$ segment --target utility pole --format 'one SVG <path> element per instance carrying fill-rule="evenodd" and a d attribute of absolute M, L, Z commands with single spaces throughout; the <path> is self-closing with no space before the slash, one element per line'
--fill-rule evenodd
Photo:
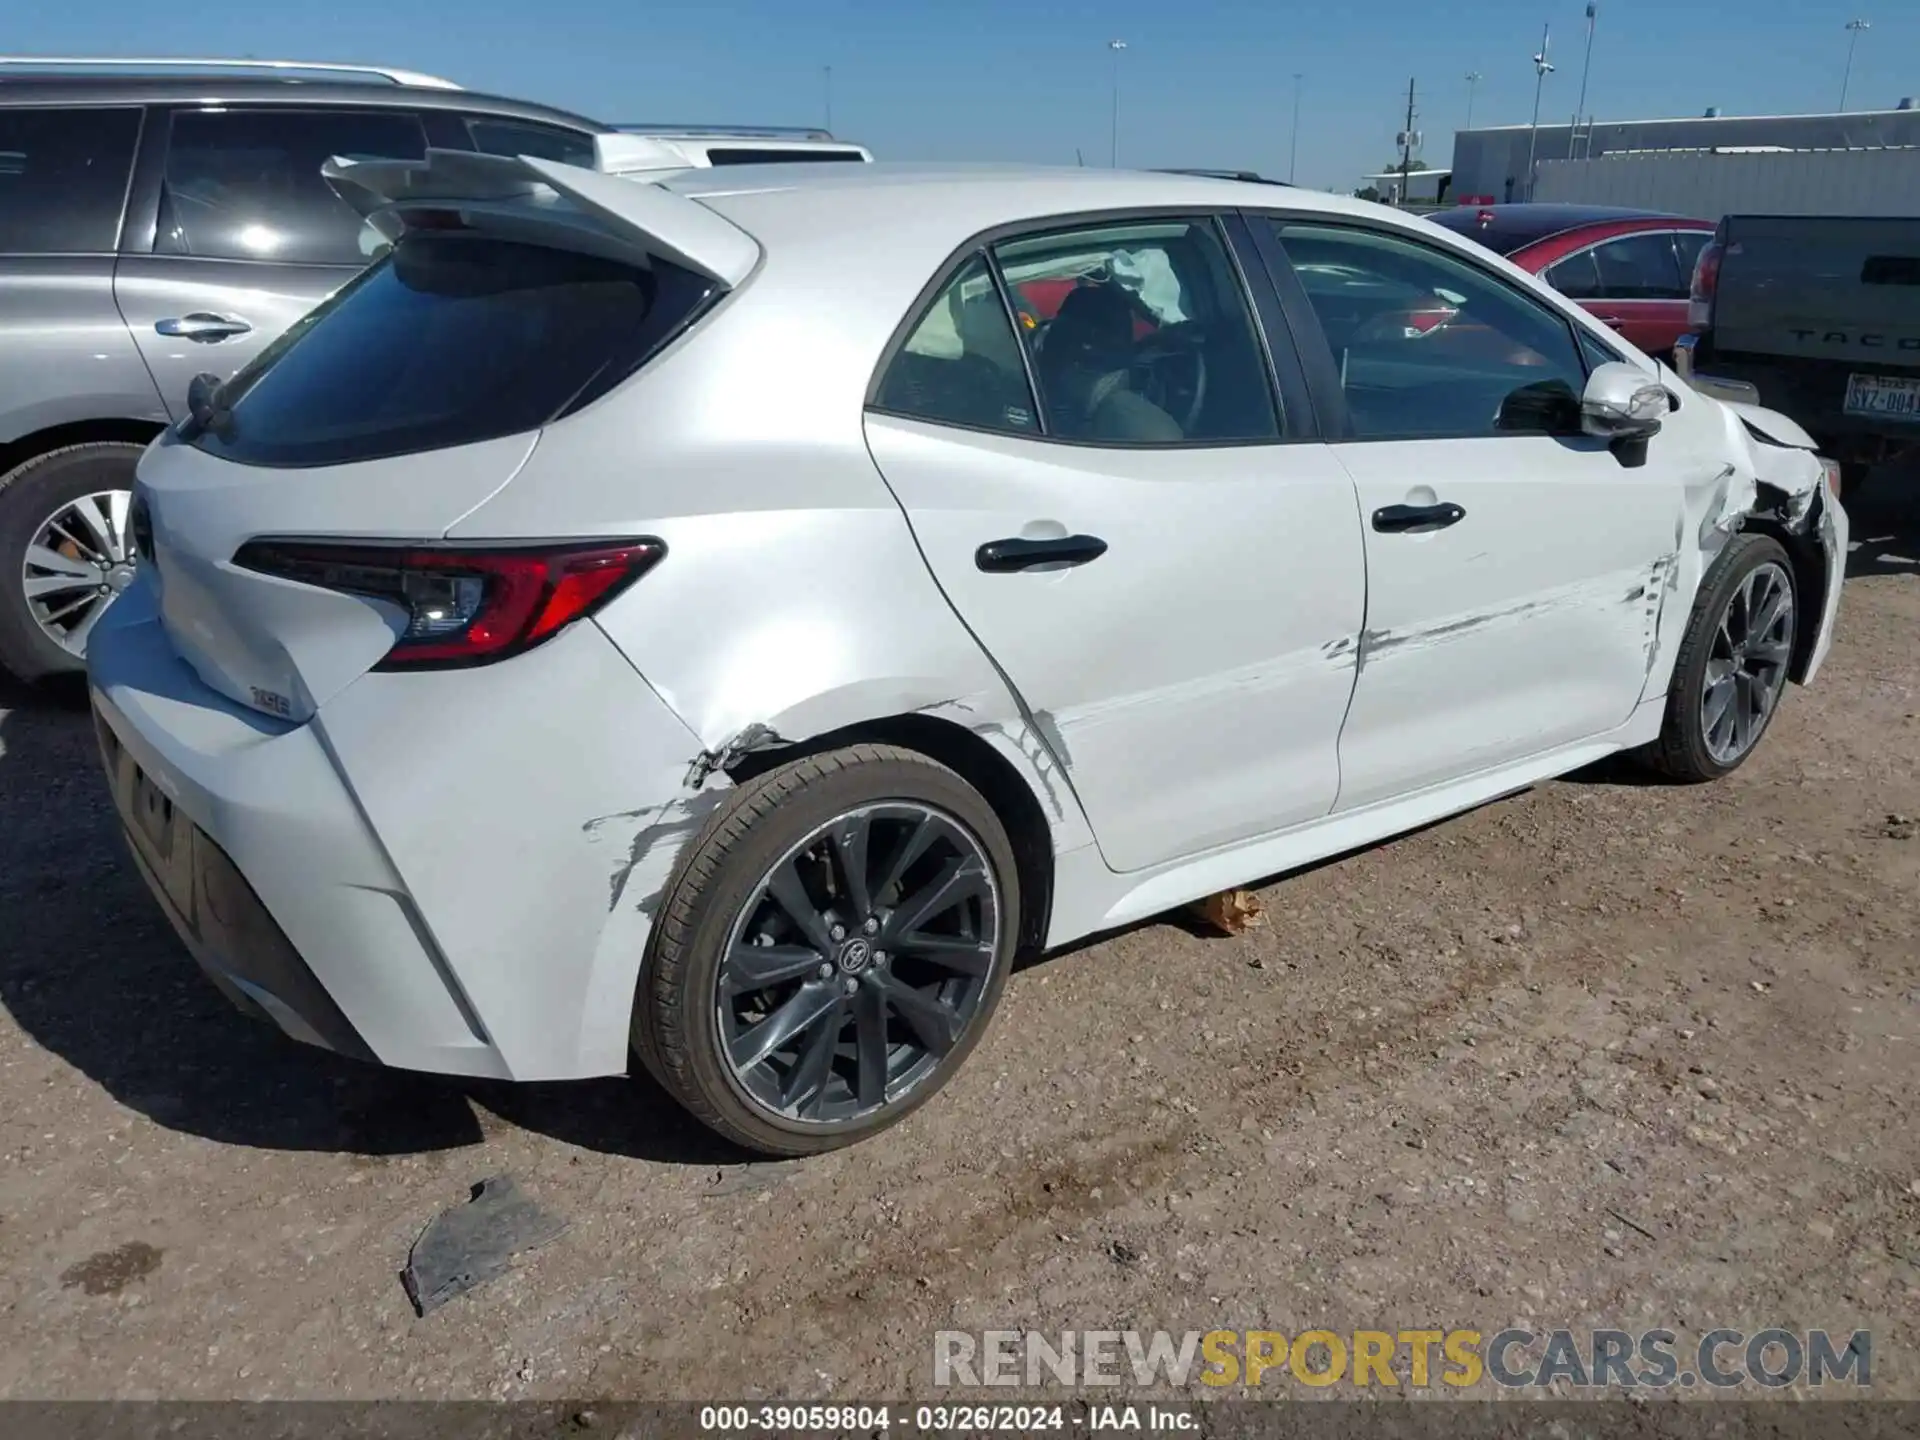
<path fill-rule="evenodd" d="M 1294 98 L 1292 124 L 1290 140 L 1289 184 L 1295 183 L 1297 168 L 1298 136 L 1300 117 L 1303 74 L 1297 72 L 1293 75 L 1294 85 Z"/>
<path fill-rule="evenodd" d="M 1540 51 L 1532 58 L 1536 71 L 1536 94 L 1530 131 L 1529 158 L 1526 182 L 1526 198 L 1531 201 L 1534 191 L 1534 174 L 1537 157 L 1537 141 L 1540 109 L 1544 78 L 1555 69 L 1548 59 L 1550 36 L 1550 26 L 1543 26 L 1543 37 Z"/>
<path fill-rule="evenodd" d="M 1107 43 L 1111 58 L 1111 118 L 1110 141 L 1110 168 L 1118 168 L 1118 112 L 1119 90 L 1119 54 L 1127 48 L 1125 40 L 1113 39 Z"/>
<path fill-rule="evenodd" d="M 1597 0 L 1589 0 L 1585 8 L 1587 30 L 1585 50 L 1579 96 L 1569 137 L 1569 158 L 1573 158 L 1573 137 L 1578 128 L 1582 116 L 1586 114 L 1587 92 L 1597 14 Z"/>
<path fill-rule="evenodd" d="M 1467 95 L 1466 123 L 1464 128 L 1468 130 L 1472 129 L 1475 95 L 1477 86 L 1484 78 L 1480 71 L 1471 71 L 1466 74 Z"/>
<path fill-rule="evenodd" d="M 1846 23 L 1845 28 L 1849 33 L 1850 37 L 1839 107 L 1842 113 L 1846 112 L 1852 65 L 1860 33 L 1871 28 L 1870 23 L 1864 19 L 1856 18 Z"/>
<path fill-rule="evenodd" d="M 831 65 L 823 66 L 823 91 L 825 128 L 830 134 L 833 124 L 833 102 L 832 79 L 833 70 Z"/>
<path fill-rule="evenodd" d="M 1409 195 L 1412 154 L 1416 136 L 1414 129 L 1416 115 L 1415 100 L 1415 78 L 1410 78 L 1408 90 L 1405 127 L 1400 138 L 1402 151 L 1399 203 L 1402 209 L 1406 207 Z"/>

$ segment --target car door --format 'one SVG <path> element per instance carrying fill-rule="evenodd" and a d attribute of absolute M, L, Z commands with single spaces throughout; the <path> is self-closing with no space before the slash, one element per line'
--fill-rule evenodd
<path fill-rule="evenodd" d="M 115 251 L 143 119 L 140 106 L 2 105 L 0 109 L 0 448 L 35 433 L 79 422 L 164 419 L 149 377 L 112 301 Z"/>
<path fill-rule="evenodd" d="M 197 373 L 230 376 L 299 318 L 369 263 L 380 239 L 326 184 L 319 173 L 325 160 L 335 155 L 422 158 L 427 147 L 420 118 L 408 109 L 183 108 L 156 111 L 135 182 L 140 223 L 129 225 L 115 279 L 115 300 L 173 417 L 184 415 L 188 387 Z"/>
<path fill-rule="evenodd" d="M 1573 324 L 1549 303 L 1455 250 L 1389 227 L 1283 216 L 1260 232 L 1304 354 L 1317 371 L 1334 453 L 1355 479 L 1364 526 L 1368 595 L 1359 679 L 1339 745 L 1342 812 L 1518 761 L 1615 730 L 1631 717 L 1645 687 L 1665 565 L 1673 563 L 1687 470 L 1700 456 L 1652 439 L 1642 465 L 1579 432 L 1579 401 L 1588 367 Z M 1428 298 L 1419 324 L 1406 324 L 1409 291 Z"/>
<path fill-rule="evenodd" d="M 1326 815 L 1338 793 L 1337 740 L 1354 681 L 1353 651 L 1364 608 L 1363 552 L 1352 481 L 1316 435 L 1288 337 L 1256 326 L 1232 241 L 1241 222 L 1199 215 L 1060 223 L 979 246 L 953 263 L 877 378 L 866 426 L 870 447 L 945 595 L 1015 688 L 1081 800 L 1106 862 L 1132 872 Z"/>
<path fill-rule="evenodd" d="M 1650 355 L 1669 357 L 1678 338 L 1687 329 L 1687 303 L 1691 264 L 1683 271 L 1672 230 L 1658 230 L 1621 235 L 1574 253 L 1547 269 L 1543 278 L 1634 345 Z"/>

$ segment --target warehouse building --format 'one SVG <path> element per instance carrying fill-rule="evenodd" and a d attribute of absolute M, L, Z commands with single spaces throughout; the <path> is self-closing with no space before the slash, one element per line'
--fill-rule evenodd
<path fill-rule="evenodd" d="M 1920 111 L 1913 100 L 1903 100 L 1896 109 L 1817 115 L 1769 116 L 1723 116 L 1711 111 L 1702 117 L 1551 125 L 1514 125 L 1459 131 L 1455 137 L 1449 198 L 1458 203 L 1493 203 L 1528 199 L 1533 184 L 1528 172 L 1530 150 L 1535 162 L 1590 158 L 1622 152 L 1709 150 L 1725 147 L 1807 150 L 1871 149 L 1920 145 Z"/>

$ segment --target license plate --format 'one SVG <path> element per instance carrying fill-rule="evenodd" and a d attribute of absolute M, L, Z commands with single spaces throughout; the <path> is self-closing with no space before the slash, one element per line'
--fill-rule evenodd
<path fill-rule="evenodd" d="M 174 804 L 151 780 L 142 770 L 134 768 L 130 801 L 133 818 L 157 859 L 163 862 L 171 859 L 174 830 Z"/>
<path fill-rule="evenodd" d="M 1920 379 L 1853 374 L 1849 378 L 1844 407 L 1847 414 L 1920 421 Z"/>

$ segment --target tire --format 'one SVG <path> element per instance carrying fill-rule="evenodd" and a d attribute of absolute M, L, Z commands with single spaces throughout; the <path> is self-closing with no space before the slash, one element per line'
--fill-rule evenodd
<path fill-rule="evenodd" d="M 1678 653 L 1660 736 L 1640 754 L 1653 769 L 1678 782 L 1695 783 L 1717 779 L 1735 770 L 1756 750 L 1784 695 L 1800 615 L 1792 563 L 1780 543 L 1767 535 L 1738 534 L 1712 565 L 1697 595 Z M 1711 670 L 1716 678 L 1730 665 L 1744 674 L 1748 662 L 1729 658 L 1720 627 L 1723 618 L 1729 619 L 1729 632 L 1741 629 L 1729 615 L 1734 598 L 1765 570 L 1767 582 L 1783 585 L 1789 604 L 1782 639 L 1778 630 L 1751 643 L 1753 657 L 1779 652 L 1777 680 L 1771 663 L 1750 662 L 1766 671 L 1761 687 L 1770 693 L 1763 712 L 1747 726 L 1747 735 L 1722 730 L 1721 725 L 1738 723 L 1738 718 L 1720 721 L 1709 734 L 1705 709 Z M 1755 687 L 1735 681 L 1731 707 L 1747 706 Z M 1742 644 L 1735 653 L 1745 657 L 1749 646 Z"/>
<path fill-rule="evenodd" d="M 30 683 L 84 671 L 84 634 L 78 654 L 48 635 L 25 591 L 27 554 L 43 527 L 65 509 L 91 495 L 131 491 L 136 466 L 145 446 L 124 442 L 96 442 L 65 447 L 31 458 L 0 478 L 0 666 L 20 680 Z M 129 550 L 126 565 L 110 572 L 117 586 L 132 575 Z M 84 610 L 55 623 L 76 626 L 87 623 Z M 111 595 L 98 595 L 100 611 Z M 118 537 L 124 549 L 126 536 Z"/>
<path fill-rule="evenodd" d="M 861 1140 L 896 1123 L 931 1098 L 955 1072 L 984 1032 L 1003 991 L 1019 931 L 1018 875 L 1011 844 L 993 808 L 957 774 L 916 751 L 864 744 L 798 759 L 742 785 L 684 856 L 659 914 L 635 1003 L 632 1039 L 648 1072 L 699 1121 L 745 1149 L 780 1158 L 819 1153 Z M 811 843 L 829 826 L 862 826 L 873 843 L 861 887 L 880 882 L 869 908 L 855 902 L 846 862 L 819 863 Z M 834 1006 L 814 1027 L 796 1030 L 790 1061 L 778 1050 L 743 1071 L 728 1044 L 752 1050 L 754 1027 L 818 1004 Z M 768 940 L 781 936 L 778 963 L 800 967 L 768 989 L 739 987 L 736 963 L 752 934 Z M 803 876 L 804 899 L 837 891 L 807 928 L 767 894 L 776 871 Z M 912 920 L 913 900 L 933 889 L 926 876 L 956 868 L 970 896 Z M 935 992 L 958 1024 L 943 1025 L 941 1042 L 920 1043 L 927 994 Z M 935 836 L 895 886 L 886 886 L 889 861 L 922 832 Z M 973 946 L 965 962 L 975 973 L 948 972 L 949 960 L 926 958 L 943 940 L 948 951 Z M 845 911 L 845 939 L 826 933 Z M 789 1090 L 800 1097 L 789 1112 L 779 1104 Z M 877 930 L 863 931 L 858 916 L 870 912 Z M 863 1046 L 870 1033 L 887 1037 L 888 1045 Z M 958 935 L 932 934 L 935 925 L 953 925 Z M 919 1014 L 910 1023 L 892 996 Z"/>

